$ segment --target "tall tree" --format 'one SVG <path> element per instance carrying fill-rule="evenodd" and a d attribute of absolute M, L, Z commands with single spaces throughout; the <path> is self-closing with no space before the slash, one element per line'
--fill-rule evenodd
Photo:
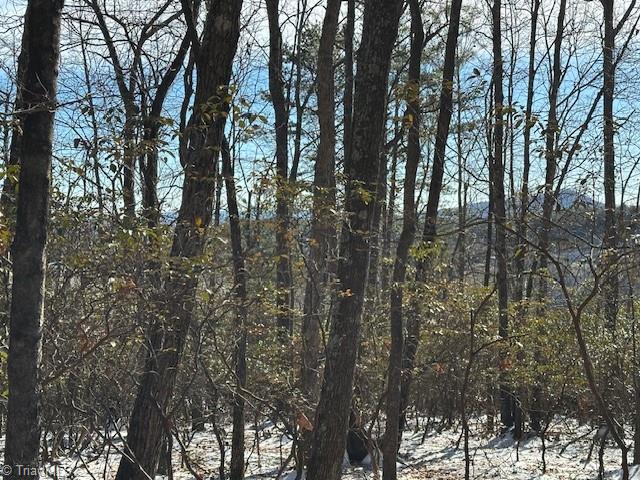
<path fill-rule="evenodd" d="M 56 108 L 56 98 L 60 41 L 61 16 L 63 4 L 62 0 L 29 0 L 26 10 L 21 53 L 24 63 L 24 70 L 20 72 L 18 97 L 24 110 L 19 117 L 21 131 L 18 157 L 20 161 L 15 236 L 12 247 L 13 277 L 10 318 L 8 366 L 8 417 L 5 448 L 5 464 L 13 469 L 4 478 L 38 478 L 40 435 L 40 382 L 39 367 L 42 345 L 42 328 L 45 286 L 47 230 L 49 214 L 54 115 Z"/>
<path fill-rule="evenodd" d="M 418 0 L 410 0 L 411 24 L 411 43 L 407 87 L 407 107 L 406 116 L 410 126 L 408 136 L 407 154 L 403 192 L 403 206 L 402 229 L 396 250 L 390 298 L 390 323 L 391 341 L 387 374 L 386 417 L 385 434 L 383 446 L 383 480 L 397 480 L 396 463 L 399 439 L 401 400 L 402 357 L 404 346 L 404 326 L 402 309 L 403 305 L 404 287 L 409 252 L 414 239 L 416 227 L 415 187 L 418 164 L 421 157 L 420 138 L 421 112 L 421 73 L 422 53 L 424 46 L 424 29 L 420 4 Z"/>
<path fill-rule="evenodd" d="M 170 252 L 173 270 L 164 280 L 164 291 L 159 294 L 158 316 L 148 335 L 148 352 L 143 374 L 129 424 L 126 448 L 118 469 L 117 480 L 155 478 L 162 439 L 172 424 L 167 416 L 167 408 L 172 397 L 177 372 L 192 316 L 198 276 L 193 274 L 194 262 L 204 251 L 207 228 L 211 221 L 218 154 L 221 150 L 224 128 L 229 107 L 229 83 L 240 30 L 240 13 L 243 2 L 236 0 L 218 0 L 210 4 L 205 21 L 202 40 L 198 41 L 191 9 L 186 0 L 183 5 L 196 60 L 197 81 L 193 112 L 183 134 L 185 138 L 181 149 L 180 156 L 184 171 L 181 206 L 179 211 Z"/>
<path fill-rule="evenodd" d="M 309 277 L 306 284 L 304 303 L 304 315 L 302 332 L 303 342 L 303 354 L 302 389 L 304 394 L 313 399 L 318 394 L 318 360 L 320 340 L 321 306 L 323 298 L 323 289 L 328 279 L 327 259 L 335 236 L 335 230 L 332 212 L 336 205 L 335 157 L 336 139 L 335 116 L 335 94 L 333 56 L 334 47 L 337 31 L 341 0 L 328 0 L 319 46 L 317 66 L 317 79 L 318 115 L 320 130 L 319 145 L 314 170 L 312 226 L 309 243 Z"/>
<path fill-rule="evenodd" d="M 319 46 L 317 66 L 317 108 L 320 131 L 319 145 L 314 168 L 312 222 L 309 241 L 308 276 L 305 289 L 302 331 L 301 333 L 303 346 L 302 355 L 301 389 L 308 402 L 309 412 L 314 410 L 319 392 L 319 379 L 322 308 L 330 275 L 328 258 L 335 246 L 336 229 L 334 225 L 335 219 L 333 214 L 336 204 L 335 156 L 336 140 L 335 115 L 335 76 L 333 60 L 334 45 L 336 39 L 341 0 L 328 0 Z M 311 437 L 310 432 L 305 431 L 302 444 L 299 448 L 298 465 L 300 471 L 305 463 Z"/>
<path fill-rule="evenodd" d="M 326 355 L 323 384 L 316 416 L 312 452 L 306 477 L 311 480 L 337 480 L 340 475 L 341 461 L 345 447 L 359 339 L 361 317 L 368 273 L 370 229 L 374 214 L 381 142 L 383 137 L 387 87 L 391 56 L 397 34 L 402 5 L 402 0 L 370 0 L 365 5 L 362 36 L 355 83 L 353 126 L 350 157 L 345 169 L 347 179 L 345 208 L 348 217 L 343 226 L 337 273 L 338 288 L 336 303 L 332 316 Z"/>
<path fill-rule="evenodd" d="M 225 182 L 233 263 L 234 281 L 234 292 L 236 299 L 235 336 L 235 374 L 237 383 L 233 406 L 232 419 L 233 428 L 232 435 L 232 445 L 230 475 L 230 480 L 242 480 L 244 476 L 245 463 L 244 456 L 245 403 L 242 390 L 246 385 L 247 374 L 246 363 L 247 333 L 247 272 L 245 266 L 245 257 L 242 242 L 242 236 L 234 173 L 233 161 L 227 140 L 223 137 L 222 154 L 222 173 Z"/>
<path fill-rule="evenodd" d="M 533 113 L 534 89 L 536 73 L 536 54 L 538 17 L 541 4 L 541 0 L 531 0 L 531 24 L 529 40 L 529 51 L 527 81 L 527 93 L 524 117 L 523 140 L 523 167 L 520 192 L 520 208 L 517 226 L 518 230 L 518 242 L 514 256 L 514 263 L 516 278 L 514 292 L 514 301 L 519 302 L 523 300 L 524 294 L 524 276 L 526 252 L 528 246 L 526 240 L 527 216 L 529 201 L 529 180 L 531 165 L 531 135 L 532 129 L 535 124 L 532 117 Z"/>
<path fill-rule="evenodd" d="M 613 254 L 617 244 L 615 185 L 615 150 L 614 143 L 615 127 L 613 110 L 614 106 L 615 80 L 615 40 L 616 32 L 614 26 L 614 0 L 602 0 L 604 21 L 603 64 L 603 117 L 604 121 L 603 134 L 604 191 L 605 209 L 605 229 L 603 245 L 608 254 Z M 608 328 L 613 331 L 616 327 L 618 305 L 619 281 L 617 273 L 611 272 L 608 276 L 604 285 L 604 303 L 605 321 Z"/>
<path fill-rule="evenodd" d="M 276 159 L 276 279 L 277 325 L 282 333 L 291 333 L 293 324 L 290 306 L 292 282 L 290 268 L 289 223 L 289 206 L 291 193 L 288 187 L 288 145 L 289 111 L 285 94 L 283 69 L 282 35 L 279 21 L 280 9 L 280 0 L 266 0 L 269 29 L 269 88 L 275 116 Z"/>
<path fill-rule="evenodd" d="M 503 61 L 502 54 L 502 7 L 501 0 L 495 0 L 491 9 L 492 19 L 493 82 L 493 150 L 489 160 L 489 170 L 491 189 L 493 200 L 493 216 L 495 223 L 495 237 L 494 250 L 496 258 L 496 284 L 498 296 L 498 328 L 500 337 L 504 339 L 509 337 L 507 255 L 506 230 L 506 205 L 504 187 L 504 160 L 503 153 L 504 131 Z M 507 383 L 505 371 L 501 368 L 500 382 L 501 421 L 505 427 L 513 426 L 515 419 L 515 402 L 513 393 Z"/>
<path fill-rule="evenodd" d="M 553 209 L 557 199 L 554 188 L 558 163 L 560 155 L 557 148 L 557 141 L 560 131 L 560 126 L 558 116 L 558 97 L 563 75 L 562 66 L 562 44 L 565 26 L 566 0 L 560 0 L 554 44 L 553 57 L 551 73 L 551 82 L 548 99 L 549 105 L 547 124 L 545 131 L 545 159 L 546 163 L 544 193 L 542 213 L 542 227 L 539 238 L 539 248 L 544 252 L 549 248 Z M 531 426 L 534 431 L 539 431 L 540 427 L 541 407 L 540 403 L 541 389 L 540 385 L 534 385 L 531 415 Z M 542 254 L 533 269 L 541 269 L 543 273 L 540 283 L 539 296 L 541 301 L 546 299 L 548 287 L 544 272 L 548 265 L 546 256 Z M 523 300 L 521 296 L 522 290 L 516 290 L 521 298 L 515 298 L 516 301 Z M 524 224 L 525 214 L 521 212 L 521 220 Z M 540 358 L 540 352 L 536 350 L 536 357 Z M 521 242 L 526 240 L 522 237 Z"/>
<path fill-rule="evenodd" d="M 426 218 L 421 241 L 422 245 L 428 248 L 434 244 L 436 237 L 438 211 L 443 182 L 446 149 L 453 109 L 453 89 L 456 64 L 456 52 L 458 40 L 462 0 L 452 0 L 444 57 L 443 72 L 439 99 L 434 158 L 426 210 Z M 401 415 L 400 428 L 404 428 L 404 412 L 408 406 L 412 377 L 419 340 L 420 328 L 420 315 L 416 307 L 407 318 L 407 330 L 403 358 L 403 376 L 401 388 Z M 416 264 L 416 282 L 420 284 L 425 282 L 429 259 L 425 255 L 421 255 Z"/>
<path fill-rule="evenodd" d="M 558 115 L 557 110 L 559 89 L 562 81 L 562 42 L 564 34 L 564 22 L 566 7 L 566 0 L 561 0 L 559 7 L 553 54 L 553 64 L 551 74 L 551 85 L 549 91 L 549 107 L 547 125 L 545 132 L 545 159 L 546 163 L 543 208 L 542 227 L 539 244 L 541 251 L 548 250 L 553 210 L 555 205 L 554 184 L 556 175 L 559 153 L 556 149 L 557 139 L 559 131 Z M 541 299 L 545 298 L 547 293 L 547 283 L 543 277 L 541 281 L 539 294 Z M 546 255 L 542 255 L 538 264 L 541 269 L 546 269 L 547 262 Z"/>

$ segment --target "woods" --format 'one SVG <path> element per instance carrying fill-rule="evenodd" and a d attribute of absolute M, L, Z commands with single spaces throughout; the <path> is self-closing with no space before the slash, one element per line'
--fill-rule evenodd
<path fill-rule="evenodd" d="M 143 0 L 28 0 L 0 5 L 0 150 L 3 188 L 0 203 L 0 429 L 5 478 L 206 479 L 280 478 L 294 480 L 466 478 L 581 478 L 630 480 L 640 472 L 640 386 L 636 292 L 639 280 L 640 146 L 637 123 L 640 8 L 636 1 L 512 0 L 430 2 L 423 0 Z"/>

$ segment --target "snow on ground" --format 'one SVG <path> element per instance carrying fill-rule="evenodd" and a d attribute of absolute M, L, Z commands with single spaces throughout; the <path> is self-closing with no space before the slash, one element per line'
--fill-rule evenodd
<path fill-rule="evenodd" d="M 490 437 L 481 435 L 482 427 L 479 423 L 472 424 L 472 434 L 470 438 L 471 479 L 550 480 L 595 480 L 598 475 L 598 446 L 594 447 L 591 462 L 586 462 L 594 432 L 590 426 L 579 426 L 574 421 L 559 419 L 549 428 L 546 446 L 546 473 L 542 472 L 542 441 L 537 437 L 517 443 L 509 436 Z M 423 432 L 405 432 L 398 462 L 400 480 L 450 480 L 464 478 L 464 452 L 460 429 L 449 429 L 439 433 L 431 432 L 426 435 L 423 443 Z M 63 480 L 111 479 L 115 477 L 122 442 L 114 432 L 112 442 L 98 441 L 80 456 L 75 455 L 59 458 L 56 465 L 46 464 L 44 478 Z M 290 454 L 291 441 L 269 422 L 256 429 L 248 427 L 246 433 L 246 459 L 248 463 L 247 478 L 253 480 L 274 479 Z M 211 429 L 182 438 L 192 469 L 207 480 L 218 478 L 220 454 L 215 435 Z M 620 453 L 612 444 L 608 444 L 605 453 L 606 480 L 619 480 Z M 343 480 L 379 479 L 371 465 L 344 466 Z M 175 480 L 189 480 L 194 478 L 182 459 L 180 444 L 174 441 L 173 463 Z M 285 480 L 295 480 L 292 461 L 279 478 Z M 633 480 L 640 480 L 640 468 L 631 470 Z M 230 441 L 226 438 L 226 462 L 230 459 Z M 166 477 L 158 476 L 156 480 L 165 480 Z"/>

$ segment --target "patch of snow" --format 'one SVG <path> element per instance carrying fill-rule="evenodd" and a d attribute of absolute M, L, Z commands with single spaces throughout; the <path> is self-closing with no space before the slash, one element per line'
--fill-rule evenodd
<path fill-rule="evenodd" d="M 472 479 L 546 480 L 595 480 L 598 474 L 597 445 L 589 463 L 587 458 L 595 429 L 586 425 L 579 426 L 575 421 L 559 418 L 548 428 L 545 453 L 546 470 L 543 474 L 542 441 L 537 436 L 517 442 L 510 433 L 497 436 L 489 436 L 483 433 L 483 424 L 479 419 L 472 422 L 469 442 L 470 462 L 470 475 Z M 398 461 L 398 479 L 403 480 L 420 480 L 427 479 L 450 480 L 464 478 L 465 462 L 461 429 L 454 428 L 437 433 L 431 432 L 425 436 L 422 431 L 405 431 Z M 247 479 L 255 480 L 272 479 L 282 470 L 281 480 L 295 480 L 296 474 L 293 462 L 289 458 L 293 441 L 276 425 L 265 423 L 256 430 L 247 425 L 246 442 Z M 95 440 L 81 455 L 67 454 L 44 466 L 41 478 L 66 480 L 113 479 L 119 463 L 122 441 L 117 434 Z M 220 456 L 218 444 L 212 429 L 192 434 L 185 434 L 181 440 L 186 449 L 191 467 L 208 480 L 218 479 Z M 360 465 L 350 465 L 345 454 L 343 458 L 343 480 L 359 480 L 375 478 L 371 458 L 367 457 Z M 605 450 L 604 462 L 607 480 L 621 480 L 620 451 L 609 442 Z M 184 463 L 178 442 L 174 441 L 172 460 L 175 480 L 192 480 L 193 476 Z M 230 438 L 225 438 L 225 460 L 230 461 Z M 640 480 L 640 468 L 631 467 L 631 479 Z M 381 477 L 382 461 L 381 456 L 377 467 Z M 156 480 L 165 480 L 167 477 L 158 476 Z M 288 465 L 283 470 L 282 465 L 288 461 Z"/>

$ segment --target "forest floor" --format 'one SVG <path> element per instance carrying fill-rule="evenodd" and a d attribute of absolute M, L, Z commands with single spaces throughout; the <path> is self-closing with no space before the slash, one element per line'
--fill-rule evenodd
<path fill-rule="evenodd" d="M 560 418 L 548 429 L 545 453 L 546 470 L 543 474 L 542 443 L 538 437 L 517 443 L 509 436 L 491 437 L 480 435 L 481 427 L 473 425 L 469 443 L 471 460 L 470 471 L 472 479 L 553 480 L 557 479 L 594 480 L 598 477 L 598 446 L 594 447 L 591 461 L 587 460 L 595 429 Z M 460 428 L 453 428 L 437 432 L 431 431 L 423 438 L 423 432 L 405 432 L 398 462 L 400 480 L 443 480 L 464 478 L 465 462 Z M 64 480 L 73 478 L 77 480 L 114 478 L 119 459 L 120 440 L 115 439 L 111 442 L 98 442 L 86 449 L 81 456 L 73 455 L 59 458 L 56 465 L 46 464 L 44 478 Z M 272 425 L 267 423 L 257 430 L 249 428 L 246 433 L 248 470 L 247 478 L 252 480 L 275 479 L 290 452 L 291 441 Z M 199 432 L 184 438 L 182 442 L 188 453 L 190 468 L 207 480 L 218 478 L 220 451 L 213 431 L 209 428 L 203 432 Z M 611 444 L 607 444 L 604 456 L 606 480 L 618 480 L 620 476 L 620 452 Z M 357 466 L 344 466 L 343 480 L 373 479 L 380 478 L 369 463 Z M 185 480 L 195 478 L 182 460 L 181 447 L 174 442 L 173 466 L 175 480 Z M 289 467 L 284 469 L 280 478 L 284 480 L 294 480 L 296 474 Z M 640 480 L 640 469 L 632 468 L 632 479 Z M 226 456 L 228 462 L 231 453 L 227 449 Z M 158 480 L 167 478 L 159 476 Z"/>

